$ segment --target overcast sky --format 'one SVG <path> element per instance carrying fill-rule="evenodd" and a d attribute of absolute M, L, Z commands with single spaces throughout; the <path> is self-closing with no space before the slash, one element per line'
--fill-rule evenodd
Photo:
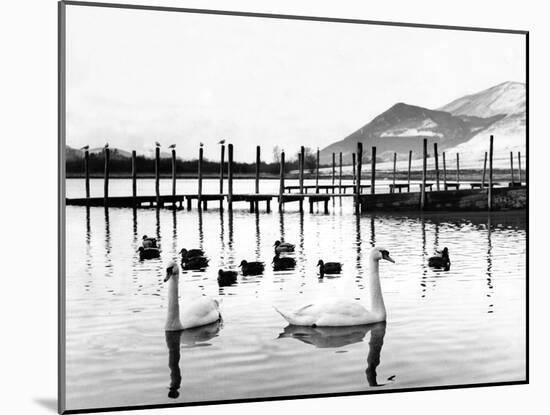
<path fill-rule="evenodd" d="M 158 140 L 164 147 L 176 143 L 179 157 L 196 158 L 200 141 L 205 143 L 205 157 L 218 158 L 217 142 L 223 137 L 234 143 L 236 160 L 253 160 L 257 143 L 261 145 L 265 158 L 272 159 L 272 149 L 276 144 L 292 154 L 301 145 L 321 148 L 348 135 L 397 102 L 437 108 L 460 96 L 482 90 L 505 81 L 525 82 L 525 36 L 518 35 L 319 22 L 282 20 L 73 6 L 67 6 L 67 144 L 77 148 L 87 144 L 95 148 L 107 142 L 113 147 L 146 152 Z"/>

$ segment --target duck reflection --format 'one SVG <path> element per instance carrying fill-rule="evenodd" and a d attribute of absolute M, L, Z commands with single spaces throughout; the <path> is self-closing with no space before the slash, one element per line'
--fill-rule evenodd
<path fill-rule="evenodd" d="M 313 327 L 289 325 L 285 327 L 283 332 L 279 334 L 278 338 L 292 338 L 319 348 L 337 348 L 361 342 L 370 331 L 369 351 L 367 357 L 367 367 L 365 371 L 367 382 L 371 387 L 381 386 L 385 385 L 377 383 L 377 376 L 376 369 L 380 363 L 380 356 L 386 331 L 386 322 L 375 323 L 375 324 L 366 325 L 335 327 Z"/>
<path fill-rule="evenodd" d="M 166 343 L 168 348 L 169 354 L 170 383 L 168 397 L 172 399 L 178 398 L 180 394 L 179 392 L 182 378 L 179 364 L 181 356 L 181 344 L 183 343 L 183 348 L 189 348 L 210 346 L 208 341 L 216 337 L 223 326 L 222 321 L 221 320 L 208 325 L 180 331 L 166 331 L 165 334 Z"/>

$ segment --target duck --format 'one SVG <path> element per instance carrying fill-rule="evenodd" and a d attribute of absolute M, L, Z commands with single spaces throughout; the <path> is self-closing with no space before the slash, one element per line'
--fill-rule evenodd
<path fill-rule="evenodd" d="M 430 257 L 428 260 L 428 266 L 431 267 L 439 269 L 443 269 L 447 272 L 450 268 L 451 262 L 450 262 L 448 249 L 446 246 L 442 251 L 438 252 L 438 255 Z"/>
<path fill-rule="evenodd" d="M 290 257 L 282 257 L 278 254 L 276 254 L 273 259 L 272 262 L 274 271 L 278 271 L 294 269 L 296 265 L 296 261 L 294 258 Z"/>
<path fill-rule="evenodd" d="M 290 325 L 317 327 L 328 327 L 351 326 L 378 323 L 386 320 L 386 311 L 381 288 L 379 270 L 379 264 L 382 259 L 393 263 L 395 262 L 390 256 L 388 250 L 380 247 L 374 247 L 369 254 L 370 275 L 368 280 L 370 300 L 370 310 L 358 301 L 344 298 L 340 299 L 336 298 L 324 299 L 319 301 L 306 304 L 292 311 L 285 312 L 275 307 L 275 309 Z"/>
<path fill-rule="evenodd" d="M 258 275 L 262 274 L 265 268 L 265 266 L 263 262 L 247 262 L 246 260 L 242 260 L 239 266 L 240 267 L 241 267 L 242 274 L 245 276 L 250 275 Z"/>
<path fill-rule="evenodd" d="M 317 265 L 319 268 L 319 272 L 320 278 L 323 278 L 325 274 L 340 274 L 342 267 L 341 263 L 337 262 L 329 262 L 325 263 L 323 260 L 319 260 Z"/>
<path fill-rule="evenodd" d="M 278 240 L 277 239 L 274 244 L 275 253 L 290 252 L 294 252 L 295 248 L 295 245 L 290 243 L 282 242 Z"/>
<path fill-rule="evenodd" d="M 160 249 L 151 247 L 152 248 L 145 248 L 142 246 L 138 249 L 140 260 L 152 259 L 161 257 L 160 256 Z"/>
<path fill-rule="evenodd" d="M 191 328 L 204 326 L 219 321 L 222 317 L 218 301 L 207 296 L 200 296 L 195 298 L 185 299 L 180 311 L 179 296 L 179 267 L 175 261 L 171 261 L 166 268 L 166 276 L 163 281 L 168 284 L 168 308 L 165 326 L 165 331 L 177 331 L 191 329 Z"/>
<path fill-rule="evenodd" d="M 187 259 L 195 257 L 200 257 L 205 255 L 204 251 L 201 249 L 192 249 L 188 250 L 184 248 L 180 250 L 180 254 L 182 258 L 182 262 L 185 262 Z"/>
<path fill-rule="evenodd" d="M 232 285 L 232 284 L 236 283 L 238 274 L 236 271 L 230 270 L 225 270 L 219 269 L 218 274 L 217 280 L 220 287 Z"/>
<path fill-rule="evenodd" d="M 157 242 L 156 238 L 148 237 L 147 235 L 143 235 L 142 240 L 142 246 L 145 248 L 157 248 Z"/>
<path fill-rule="evenodd" d="M 185 261 L 182 260 L 182 268 L 185 270 L 198 270 L 206 268 L 208 265 L 209 259 L 206 257 L 202 256 L 199 256 L 195 257 L 189 258 Z"/>

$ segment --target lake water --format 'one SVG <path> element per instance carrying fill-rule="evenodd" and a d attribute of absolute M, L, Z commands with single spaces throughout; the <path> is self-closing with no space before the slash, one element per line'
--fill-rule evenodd
<path fill-rule="evenodd" d="M 67 340 L 66 344 L 67 408 L 72 409 L 317 394 L 524 380 L 526 347 L 526 221 L 524 212 L 493 214 L 385 214 L 354 216 L 350 198 L 330 204 L 330 213 L 299 214 L 297 204 L 287 204 L 285 213 L 248 213 L 248 204 L 236 204 L 232 214 L 214 209 L 203 212 L 170 210 L 66 207 L 67 227 Z M 271 306 L 289 310 L 312 299 L 341 293 L 367 303 L 368 254 L 373 245 L 386 247 L 397 263 L 383 262 L 380 267 L 382 288 L 388 312 L 387 323 L 363 327 L 339 328 L 291 328 Z M 180 333 L 166 334 L 163 329 L 167 310 L 167 286 L 163 282 L 166 265 L 181 248 L 203 248 L 210 258 L 210 267 L 204 272 L 183 272 L 180 278 L 180 301 L 193 292 L 222 298 L 223 323 Z M 280 239 L 296 244 L 296 270 L 276 273 L 268 265 L 263 276 L 239 277 L 236 285 L 219 289 L 216 278 L 219 267 L 235 269 L 242 259 L 272 262 L 274 241 Z M 136 251 L 143 234 L 156 236 L 162 248 L 161 259 L 140 262 Z M 430 270 L 426 265 L 435 248 L 449 247 L 452 265 L 449 272 Z M 318 260 L 341 261 L 344 265 L 342 276 L 319 280 L 316 265 Z M 83 187 L 83 180 L 67 180 L 67 194 L 75 196 Z M 127 188 L 129 180 L 114 180 L 113 187 Z M 278 186 L 276 180 L 261 186 Z"/>

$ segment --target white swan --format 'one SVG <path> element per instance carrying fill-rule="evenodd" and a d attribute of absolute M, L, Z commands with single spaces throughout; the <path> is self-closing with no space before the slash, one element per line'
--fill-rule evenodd
<path fill-rule="evenodd" d="M 379 274 L 379 261 L 382 259 L 394 262 L 387 250 L 380 248 L 373 248 L 369 256 L 370 268 L 369 285 L 369 289 L 371 304 L 371 309 L 367 310 L 364 306 L 357 301 L 345 299 L 331 299 L 305 305 L 291 312 L 286 313 L 276 309 L 283 317 L 289 323 L 293 325 L 318 327 L 327 326 L 350 326 L 377 323 L 386 320 L 386 311 L 381 290 Z"/>
<path fill-rule="evenodd" d="M 166 269 L 166 277 L 163 282 L 169 281 L 168 290 L 168 310 L 165 331 L 177 331 L 202 326 L 216 322 L 221 318 L 218 301 L 208 297 L 202 296 L 184 301 L 181 312 L 179 304 L 179 268 L 176 262 L 171 262 Z"/>

